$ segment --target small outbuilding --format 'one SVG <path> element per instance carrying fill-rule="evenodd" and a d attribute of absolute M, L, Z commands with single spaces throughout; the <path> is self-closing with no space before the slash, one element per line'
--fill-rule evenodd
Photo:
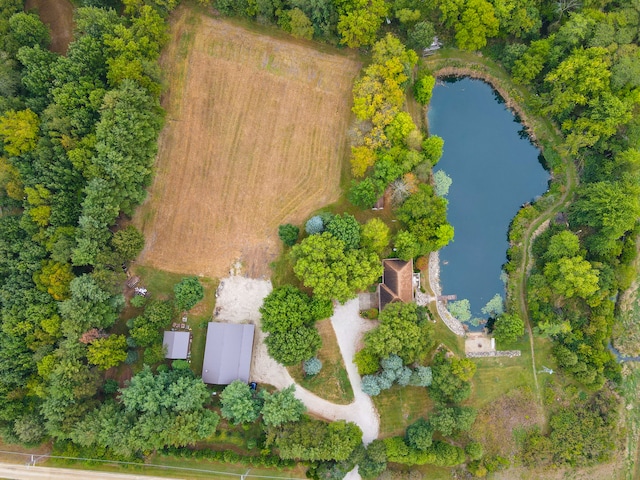
<path fill-rule="evenodd" d="M 398 259 L 386 259 L 382 261 L 383 269 L 382 283 L 378 286 L 378 291 L 379 309 L 382 311 L 387 304 L 395 302 L 412 302 L 414 298 L 413 265 L 413 261 L 405 261 Z"/>
<path fill-rule="evenodd" d="M 166 349 L 166 353 L 165 357 L 168 359 L 187 359 L 189 354 L 190 332 L 180 331 L 165 331 L 164 334 L 163 345 Z"/>
<path fill-rule="evenodd" d="M 248 383 L 251 361 L 255 326 L 251 324 L 233 324 L 217 322 L 209 322 L 208 326 L 205 349 L 202 376 L 203 381 L 208 384 L 225 385 L 229 384 L 235 380 L 240 380 Z"/>

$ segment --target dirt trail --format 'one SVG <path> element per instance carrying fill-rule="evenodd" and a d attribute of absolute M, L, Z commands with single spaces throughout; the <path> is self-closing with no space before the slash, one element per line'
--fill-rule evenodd
<path fill-rule="evenodd" d="M 48 26 L 50 30 L 51 40 L 50 50 L 65 55 L 69 44 L 73 39 L 73 17 L 74 9 L 72 3 L 68 0 L 26 0 L 25 7 L 25 11 L 35 10 L 44 24 Z"/>
<path fill-rule="evenodd" d="M 520 309 L 527 331 L 532 359 L 532 370 L 538 401 L 542 402 L 537 375 L 533 332 L 528 312 L 526 296 L 526 282 L 531 256 L 531 246 L 536 234 L 546 227 L 542 226 L 551 219 L 553 215 L 567 207 L 572 197 L 578 182 L 576 168 L 572 159 L 563 154 L 562 161 L 565 167 L 566 188 L 560 197 L 534 220 L 529 225 L 523 235 L 522 245 L 523 253 L 521 262 L 519 266 L 520 278 L 519 277 L 518 300 Z M 538 144 L 537 138 L 533 129 L 531 120 L 521 105 L 511 97 L 507 89 L 501 87 L 501 82 L 488 71 L 465 67 L 448 66 L 432 72 L 436 76 L 467 76 L 484 80 L 500 93 L 505 100 L 507 106 L 518 114 L 533 141 Z M 461 58 L 460 61 L 468 61 Z"/>

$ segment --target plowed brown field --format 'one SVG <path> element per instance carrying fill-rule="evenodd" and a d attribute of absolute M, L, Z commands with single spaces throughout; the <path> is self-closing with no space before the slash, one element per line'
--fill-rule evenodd
<path fill-rule="evenodd" d="M 227 22 L 199 14 L 182 7 L 174 18 L 171 44 L 164 55 L 163 70 L 169 81 L 169 90 L 163 101 L 167 114 L 167 122 L 161 137 L 156 176 L 147 201 L 137 212 L 134 221 L 145 233 L 146 245 L 138 262 L 169 271 L 217 276 L 227 275 L 231 265 L 239 258 L 248 276 L 259 277 L 269 274 L 268 265 L 279 252 L 278 225 L 287 222 L 300 224 L 314 210 L 337 199 L 350 118 L 351 88 L 360 66 L 356 59 L 317 50 L 310 44 L 262 35 Z"/>

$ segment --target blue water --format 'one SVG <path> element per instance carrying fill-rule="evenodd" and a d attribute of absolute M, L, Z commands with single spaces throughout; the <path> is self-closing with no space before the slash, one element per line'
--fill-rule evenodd
<path fill-rule="evenodd" d="M 489 85 L 480 80 L 464 79 L 435 86 L 428 114 L 430 132 L 445 139 L 443 157 L 433 170 L 443 170 L 454 180 L 448 194 L 448 218 L 455 230 L 454 241 L 440 251 L 442 294 L 456 294 L 458 299 L 469 299 L 473 318 L 487 318 L 480 311 L 497 292 L 504 297 L 505 287 L 500 277 L 508 246 L 507 235 L 510 222 L 524 203 L 532 201 L 547 190 L 549 177 L 539 160 L 540 152 L 522 132 L 522 126 L 504 105 L 502 100 Z"/>

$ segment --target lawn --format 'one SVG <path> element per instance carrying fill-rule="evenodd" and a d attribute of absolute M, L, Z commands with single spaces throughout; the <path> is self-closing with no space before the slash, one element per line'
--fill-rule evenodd
<path fill-rule="evenodd" d="M 287 368 L 290 374 L 298 384 L 320 397 L 337 404 L 348 404 L 354 401 L 354 395 L 332 325 L 330 319 L 317 322 L 316 326 L 322 338 L 322 347 L 317 355 L 324 365 L 320 373 L 307 379 L 300 365 Z"/>
<path fill-rule="evenodd" d="M 191 327 L 192 336 L 191 353 L 191 367 L 196 375 L 201 375 L 207 328 L 207 323 L 211 321 L 216 299 L 215 293 L 220 280 L 200 276 L 199 280 L 204 288 L 204 299 L 191 310 L 188 315 L 187 325 Z M 173 287 L 183 279 L 186 275 L 168 272 L 141 265 L 137 265 L 131 269 L 135 274 L 141 277 L 141 284 L 147 288 L 152 298 L 167 299 L 173 298 Z M 124 314 L 133 307 L 127 307 Z M 181 320 L 176 317 L 176 321 Z"/>
<path fill-rule="evenodd" d="M 161 135 L 155 178 L 146 203 L 136 212 L 134 223 L 144 232 L 147 242 L 139 260 L 141 264 L 173 272 L 185 272 L 212 277 L 224 277 L 235 260 L 241 260 L 244 273 L 255 278 L 269 275 L 269 265 L 282 249 L 277 234 L 277 225 L 288 222 L 300 224 L 314 211 L 339 199 L 350 118 L 351 88 L 360 67 L 357 57 L 325 47 L 318 49 L 313 42 L 292 41 L 290 37 L 265 35 L 234 22 L 211 17 L 194 8 L 180 7 L 173 14 L 170 44 L 163 54 L 162 65 L 168 89 L 162 101 L 167 113 L 166 125 Z"/>
<path fill-rule="evenodd" d="M 429 413 L 433 408 L 434 404 L 428 396 L 426 388 L 409 386 L 405 387 L 400 387 L 395 385 L 390 389 L 382 391 L 378 396 L 371 397 L 380 417 L 380 438 L 404 434 L 406 427 L 421 417 L 427 418 Z"/>

